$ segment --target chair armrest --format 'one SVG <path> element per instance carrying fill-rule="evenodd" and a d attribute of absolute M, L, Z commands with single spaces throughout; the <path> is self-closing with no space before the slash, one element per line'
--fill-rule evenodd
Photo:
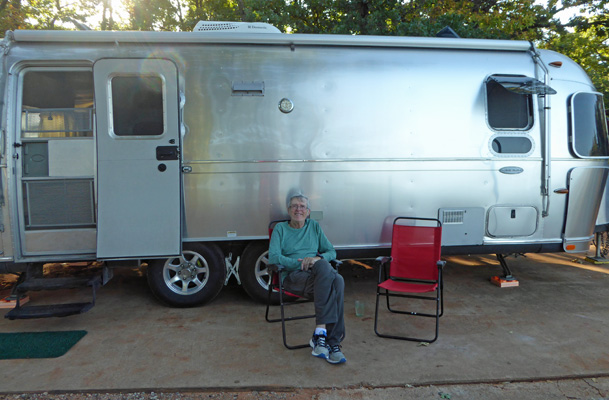
<path fill-rule="evenodd" d="M 378 271 L 379 269 L 378 284 L 379 284 L 384 280 L 388 278 L 387 264 L 392 261 L 392 257 L 388 256 L 378 256 L 375 261 L 379 263 L 379 266 Z"/>
<path fill-rule="evenodd" d="M 285 269 L 286 268 L 282 265 L 278 264 L 268 264 L 267 267 L 268 270 L 272 272 L 277 273 Z"/>
<path fill-rule="evenodd" d="M 386 263 L 391 261 L 391 257 L 389 256 L 380 256 L 376 258 L 375 261 L 382 265 Z"/>
<path fill-rule="evenodd" d="M 437 261 L 437 266 L 440 270 L 441 269 L 446 265 L 446 261 L 445 261 L 439 260 L 441 261 Z"/>

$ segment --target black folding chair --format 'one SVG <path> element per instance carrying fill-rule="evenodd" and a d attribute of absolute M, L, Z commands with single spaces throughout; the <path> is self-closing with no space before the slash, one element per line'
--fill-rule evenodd
<path fill-rule="evenodd" d="M 302 314 L 286 317 L 286 312 L 285 307 L 298 305 L 314 301 L 287 291 L 283 287 L 281 279 L 281 271 L 285 268 L 282 265 L 270 264 L 267 266 L 270 276 L 268 291 L 268 297 L 265 316 L 266 321 L 272 323 L 281 322 L 283 343 L 285 347 L 291 350 L 309 347 L 309 343 L 297 345 L 291 345 L 287 343 L 286 322 L 297 320 L 315 318 L 315 313 L 309 314 Z M 279 296 L 280 318 L 270 318 L 270 306 L 275 304 L 273 297 L 274 292 L 278 292 Z M 269 225 L 269 238 L 271 237 L 273 229 L 277 223 L 284 222 L 288 220 L 274 220 Z M 331 264 L 336 270 L 341 263 L 337 260 L 332 260 Z"/>

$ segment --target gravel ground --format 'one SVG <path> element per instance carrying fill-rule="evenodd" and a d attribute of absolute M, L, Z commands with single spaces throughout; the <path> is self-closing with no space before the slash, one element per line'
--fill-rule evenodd
<path fill-rule="evenodd" d="M 472 383 L 466 384 L 410 386 L 381 388 L 368 387 L 321 389 L 292 389 L 269 391 L 232 391 L 152 392 L 74 393 L 33 393 L 0 395 L 0 400 L 202 400 L 206 399 L 219 400 L 345 400 L 349 399 L 376 400 L 437 400 L 447 399 L 456 400 L 609 400 L 609 377 L 549 380 L 533 382 Z"/>

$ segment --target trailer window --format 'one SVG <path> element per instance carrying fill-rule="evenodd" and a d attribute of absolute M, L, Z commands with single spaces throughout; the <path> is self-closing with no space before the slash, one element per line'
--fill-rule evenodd
<path fill-rule="evenodd" d="M 533 143 L 529 136 L 496 136 L 492 138 L 491 145 L 492 152 L 498 155 L 529 155 L 533 149 Z"/>
<path fill-rule="evenodd" d="M 506 89 L 503 85 L 492 77 L 486 82 L 487 106 L 487 116 L 490 127 L 497 130 L 528 130 L 533 124 L 533 116 L 532 95 L 519 93 Z"/>
<path fill-rule="evenodd" d="M 113 130 L 117 136 L 155 136 L 162 135 L 164 131 L 163 92 L 163 80 L 157 76 L 117 76 L 112 79 L 112 96 Z"/>
<path fill-rule="evenodd" d="M 91 71 L 28 71 L 23 75 L 22 92 L 22 106 L 21 125 L 22 137 L 28 138 L 93 137 L 92 121 L 93 109 L 93 80 Z"/>
<path fill-rule="evenodd" d="M 573 95 L 571 99 L 571 140 L 574 153 L 578 156 L 584 158 L 602 158 L 609 157 L 609 143 L 607 123 L 602 95 L 598 93 L 587 93 L 581 92 Z"/>

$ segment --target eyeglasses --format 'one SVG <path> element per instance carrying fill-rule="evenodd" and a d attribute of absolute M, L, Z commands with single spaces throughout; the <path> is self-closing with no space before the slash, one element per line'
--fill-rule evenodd
<path fill-rule="evenodd" d="M 290 208 L 297 210 L 303 210 L 307 209 L 307 206 L 305 205 L 297 204 L 293 204 L 289 206 L 291 207 Z"/>

